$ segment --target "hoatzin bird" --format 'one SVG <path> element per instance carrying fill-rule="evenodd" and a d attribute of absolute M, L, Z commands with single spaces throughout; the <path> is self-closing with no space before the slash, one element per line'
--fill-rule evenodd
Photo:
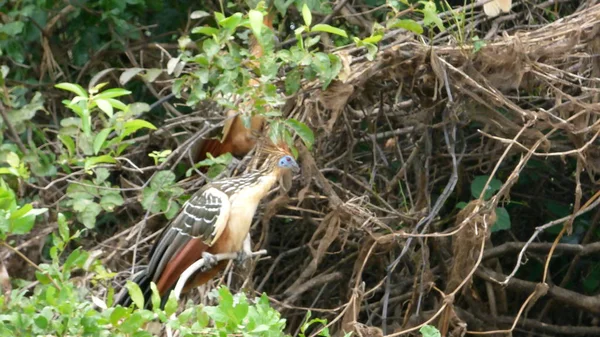
<path fill-rule="evenodd" d="M 223 127 L 221 140 L 212 138 L 206 138 L 198 141 L 192 151 L 194 162 L 198 162 L 207 158 L 206 153 L 210 153 L 213 157 L 217 157 L 228 152 L 237 157 L 242 157 L 254 148 L 257 139 L 256 134 L 260 132 L 263 128 L 265 123 L 265 117 L 258 115 L 252 116 L 250 120 L 250 128 L 247 128 L 236 110 L 229 110 L 226 114 L 227 119 Z M 253 35 L 249 38 L 249 48 L 250 52 L 256 59 L 263 55 L 264 51 L 262 47 Z M 273 31 L 273 21 L 274 13 L 272 8 L 263 20 L 264 25 Z M 257 69 L 259 65 L 252 60 L 250 66 Z M 252 85 L 259 83 L 251 80 Z M 252 102 L 245 102 L 241 104 L 252 104 Z"/>
<path fill-rule="evenodd" d="M 238 252 L 238 257 L 242 258 L 246 252 L 241 250 L 260 200 L 265 197 L 277 181 L 285 175 L 299 171 L 299 167 L 287 147 L 270 144 L 262 148 L 264 161 L 260 168 L 236 177 L 227 178 L 211 182 L 195 193 L 182 207 L 181 211 L 163 231 L 151 250 L 148 267 L 133 279 L 143 292 L 147 306 L 151 295 L 150 282 L 155 282 L 164 305 L 169 293 L 174 287 L 181 274 L 192 264 L 201 258 L 214 265 L 213 269 L 198 272 L 188 280 L 183 290 L 185 292 L 210 280 L 227 265 L 227 260 L 216 263 L 214 254 L 234 252 Z M 114 305 L 128 306 L 132 303 L 128 293 L 124 288 Z"/>

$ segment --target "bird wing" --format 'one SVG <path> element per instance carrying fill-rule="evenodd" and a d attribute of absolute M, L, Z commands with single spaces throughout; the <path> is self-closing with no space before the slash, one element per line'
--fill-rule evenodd
<path fill-rule="evenodd" d="M 147 269 L 153 274 L 153 280 L 156 282 L 161 275 L 166 266 L 191 239 L 200 239 L 209 246 L 214 244 L 218 239 L 225 228 L 228 221 L 231 206 L 229 198 L 225 193 L 213 187 L 210 187 L 199 191 L 195 194 L 184 204 L 180 213 L 164 231 L 153 248 L 150 254 L 151 258 Z"/>

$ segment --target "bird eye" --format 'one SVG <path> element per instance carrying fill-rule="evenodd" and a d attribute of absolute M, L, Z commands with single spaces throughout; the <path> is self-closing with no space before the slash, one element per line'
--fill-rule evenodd
<path fill-rule="evenodd" d="M 285 159 L 289 162 L 292 160 L 290 159 L 292 158 L 288 157 Z"/>

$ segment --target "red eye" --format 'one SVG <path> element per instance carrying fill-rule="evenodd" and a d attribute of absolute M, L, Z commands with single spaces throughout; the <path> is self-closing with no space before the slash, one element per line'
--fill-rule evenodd
<path fill-rule="evenodd" d="M 288 162 L 291 161 L 291 158 L 287 157 L 286 159 Z"/>

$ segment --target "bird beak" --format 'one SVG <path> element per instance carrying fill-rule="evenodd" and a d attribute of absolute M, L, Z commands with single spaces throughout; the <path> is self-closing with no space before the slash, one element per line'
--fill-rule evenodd
<path fill-rule="evenodd" d="M 295 162 L 294 162 L 291 169 L 294 174 L 296 174 L 300 173 L 300 169 L 299 165 Z"/>

